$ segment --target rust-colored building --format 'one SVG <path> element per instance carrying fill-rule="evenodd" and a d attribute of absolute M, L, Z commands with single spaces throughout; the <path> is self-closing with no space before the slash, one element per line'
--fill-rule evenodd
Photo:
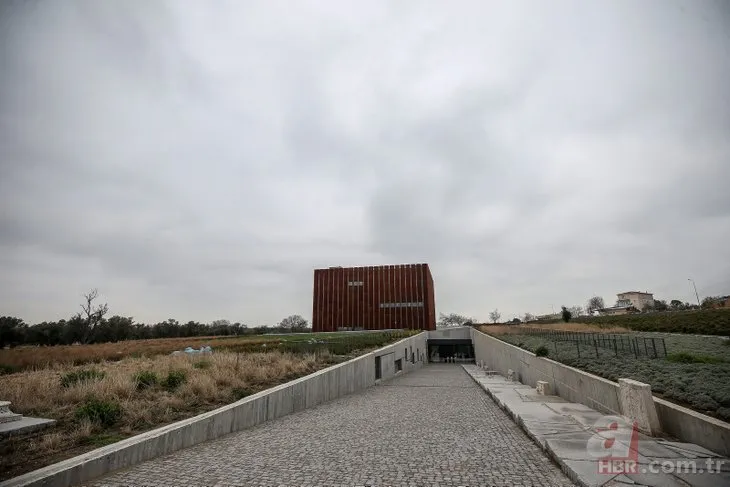
<path fill-rule="evenodd" d="M 434 285 L 428 264 L 412 264 L 343 268 L 335 267 L 314 270 L 314 280 L 312 324 L 314 332 L 335 331 L 346 329 L 394 329 L 398 328 L 435 330 L 435 320 Z"/>

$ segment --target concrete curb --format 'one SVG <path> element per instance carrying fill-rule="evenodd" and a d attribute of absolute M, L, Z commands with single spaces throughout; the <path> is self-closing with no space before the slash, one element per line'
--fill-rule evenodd
<path fill-rule="evenodd" d="M 517 415 L 491 391 L 481 383 L 462 365 L 462 367 L 469 377 L 481 387 L 485 392 L 498 406 L 502 410 L 515 422 L 536 445 L 547 454 L 547 455 L 561 470 L 569 479 L 581 487 L 595 487 L 586 483 L 581 479 L 579 474 L 574 470 L 558 456 L 548 444 L 543 444 L 534 433 L 529 430 L 522 419 Z"/>
<path fill-rule="evenodd" d="M 253 395 L 211 411 L 141 434 L 5 481 L 0 483 L 0 487 L 68 487 L 90 481 L 111 472 L 129 467 L 186 448 L 258 425 L 368 388 L 375 385 L 375 357 L 386 356 L 392 361 L 398 358 L 403 358 L 403 373 L 419 368 L 423 362 L 409 363 L 403 351 L 409 348 L 425 350 L 428 332 L 422 332 L 369 353 Z M 393 371 L 382 378 L 387 379 L 395 374 L 394 366 L 386 370 Z"/>

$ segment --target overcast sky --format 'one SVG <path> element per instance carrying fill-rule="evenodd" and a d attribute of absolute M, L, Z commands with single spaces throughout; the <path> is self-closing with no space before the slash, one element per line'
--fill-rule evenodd
<path fill-rule="evenodd" d="M 1 2 L 0 11 L 0 314 L 19 316 L 31 323 L 69 317 L 79 309 L 82 294 L 95 286 L 114 314 L 132 316 L 138 321 L 228 319 L 252 324 L 271 324 L 294 312 L 310 318 L 314 267 L 429 262 L 435 281 L 437 312 L 458 312 L 487 321 L 490 310 L 499 307 L 503 317 L 579 304 L 598 293 L 611 305 L 622 290 L 650 290 L 657 298 L 695 300 L 688 278 L 695 279 L 700 295 L 730 294 L 730 4 L 725 1 L 398 1 L 89 1 Z"/>

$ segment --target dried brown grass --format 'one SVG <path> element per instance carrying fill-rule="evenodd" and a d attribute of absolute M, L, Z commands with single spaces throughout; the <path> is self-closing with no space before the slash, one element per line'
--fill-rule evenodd
<path fill-rule="evenodd" d="M 88 344 L 84 345 L 36 346 L 23 346 L 7 350 L 0 350 L 0 364 L 18 370 L 50 367 L 58 364 L 75 365 L 104 361 L 118 361 L 130 356 L 151 356 L 168 353 L 189 346 L 195 348 L 208 344 L 214 348 L 222 346 L 250 345 L 275 342 L 280 339 L 274 336 L 266 337 L 258 336 L 242 337 L 201 337 L 131 340 L 114 343 Z"/>
<path fill-rule="evenodd" d="M 575 323 L 570 322 L 568 323 L 542 324 L 534 323 L 519 325 L 485 325 L 478 328 L 483 332 L 496 335 L 509 334 L 521 334 L 525 332 L 525 328 L 536 328 L 548 330 L 552 330 L 601 333 L 623 333 L 631 331 L 626 328 L 618 326 L 603 326 L 596 324 Z"/>
<path fill-rule="evenodd" d="M 196 356 L 178 355 L 132 358 L 83 366 L 53 364 L 47 368 L 0 376 L 0 388 L 2 399 L 12 401 L 12 411 L 26 415 L 55 419 L 59 422 L 50 431 L 24 439 L 0 442 L 0 479 L 27 471 L 30 463 L 36 468 L 65 452 L 77 454 L 80 447 L 88 449 L 94 446 L 94 438 L 111 434 L 123 437 L 179 420 L 231 402 L 241 397 L 242 391 L 255 392 L 329 366 L 332 360 L 328 355 L 299 355 L 277 352 L 242 354 L 218 352 L 211 355 Z M 75 417 L 76 410 L 90 397 L 119 404 L 122 409 L 122 418 L 113 428 L 107 428 Z M 175 390 L 170 391 L 159 385 L 138 391 L 133 376 L 140 371 L 154 371 L 161 380 L 172 370 L 185 371 L 188 380 Z M 61 387 L 61 378 L 67 373 L 91 368 L 104 372 L 105 376 L 101 380 L 82 382 L 67 388 Z M 204 368 L 194 364 L 205 361 Z"/>
<path fill-rule="evenodd" d="M 68 413 L 90 397 L 107 401 L 126 402 L 125 414 L 160 404 L 163 410 L 169 405 L 179 406 L 177 399 L 195 400 L 200 403 L 216 403 L 230 399 L 234 388 L 260 388 L 268 384 L 311 372 L 320 368 L 323 362 L 313 355 L 298 356 L 279 352 L 240 354 L 220 352 L 211 355 L 189 356 L 184 355 L 129 358 L 116 362 L 106 362 L 85 366 L 72 366 L 57 364 L 49 368 L 0 376 L 0 386 L 5 400 L 12 401 L 14 411 L 27 415 L 36 415 L 60 420 L 68 419 Z M 170 370 L 182 370 L 188 379 L 181 387 L 171 392 L 159 387 L 138 391 L 133 378 L 136 373 L 143 371 L 154 371 L 161 380 Z M 92 368 L 105 373 L 103 380 L 81 382 L 68 388 L 61 387 L 61 377 L 70 372 Z M 197 368 L 193 365 L 199 362 L 208 362 L 208 368 Z"/>

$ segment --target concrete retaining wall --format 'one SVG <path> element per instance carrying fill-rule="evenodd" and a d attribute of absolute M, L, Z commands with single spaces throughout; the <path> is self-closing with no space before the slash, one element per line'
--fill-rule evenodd
<path fill-rule="evenodd" d="M 515 378 L 522 383 L 535 388 L 538 380 L 550 382 L 552 393 L 572 402 L 580 403 L 606 414 L 621 414 L 618 384 L 600 377 L 576 369 L 546 358 L 539 358 L 530 352 L 473 329 L 471 333 L 477 363 L 484 361 L 490 368 L 505 376 L 510 368 L 515 372 Z M 682 441 L 696 444 L 722 455 L 730 456 L 730 424 L 679 406 L 667 401 L 653 397 L 662 431 Z"/>
<path fill-rule="evenodd" d="M 471 333 L 472 327 L 466 327 L 462 327 L 444 328 L 428 332 L 428 339 L 472 339 Z"/>
<path fill-rule="evenodd" d="M 375 358 L 381 356 L 381 364 L 388 364 L 379 382 L 395 376 L 395 360 L 402 360 L 402 374 L 423 366 L 423 362 L 410 363 L 410 352 L 426 351 L 427 332 L 423 332 L 344 363 L 336 365 L 290 382 L 275 387 L 206 413 L 144 433 L 61 462 L 0 483 L 0 487 L 40 486 L 67 487 L 86 482 L 116 470 L 126 468 L 151 459 L 263 423 L 367 388 L 375 385 Z"/>
<path fill-rule="evenodd" d="M 725 456 L 730 456 L 730 424 L 672 403 L 654 396 L 654 401 L 658 417 L 663 431 L 685 442 L 694 443 Z"/>
<path fill-rule="evenodd" d="M 621 409 L 619 401 L 618 384 L 546 358 L 539 358 L 530 352 L 487 335 L 472 328 L 472 339 L 477 363 L 484 361 L 494 370 L 505 376 L 510 368 L 514 371 L 516 380 L 535 388 L 538 380 L 549 382 L 553 393 L 570 401 L 583 404 L 606 414 L 620 414 Z"/>

